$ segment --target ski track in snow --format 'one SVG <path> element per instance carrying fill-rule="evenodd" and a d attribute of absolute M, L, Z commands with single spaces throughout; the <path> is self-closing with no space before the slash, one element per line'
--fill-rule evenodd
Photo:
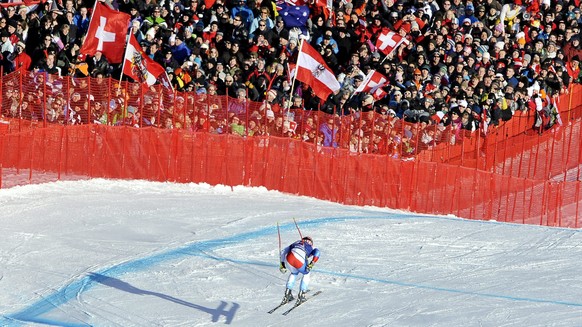
<path fill-rule="evenodd" d="M 548 285 L 539 285 L 526 279 L 529 271 L 542 272 L 563 267 L 574 269 L 575 264 L 564 258 L 552 258 L 551 251 L 572 250 L 579 254 L 580 234 L 578 230 L 553 228 L 553 233 L 545 233 L 546 227 L 463 220 L 452 217 L 442 217 L 393 212 L 371 208 L 345 207 L 325 203 L 312 218 L 308 209 L 301 212 L 300 228 L 305 231 L 318 231 L 319 243 L 328 243 L 329 250 L 321 257 L 329 263 L 316 265 L 317 287 L 360 294 L 364 297 L 395 297 L 401 299 L 383 308 L 385 312 L 366 321 L 367 326 L 400 325 L 447 325 L 446 320 L 435 321 L 433 317 L 457 315 L 456 308 L 437 306 L 430 310 L 423 306 L 427 292 L 444 299 L 461 298 L 477 302 L 491 300 L 499 306 L 482 318 L 462 320 L 469 323 L 495 321 L 517 326 L 533 320 L 511 317 L 511 310 L 504 310 L 502 303 L 513 302 L 521 303 L 518 307 L 536 308 L 540 305 L 567 307 L 566 311 L 560 312 L 569 322 L 576 321 L 567 312 L 573 310 L 582 315 L 582 302 L 570 292 L 558 297 L 567 285 L 557 284 L 558 290 L 548 294 L 543 291 L 558 281 L 548 280 Z M 120 250 L 106 261 L 78 269 L 67 276 L 57 269 L 52 272 L 39 267 L 28 267 L 44 274 L 56 274 L 60 282 L 42 286 L 42 281 L 37 281 L 38 293 L 23 295 L 21 308 L 0 314 L 0 326 L 17 326 L 35 324 L 71 327 L 91 325 L 93 320 L 98 326 L 193 325 L 176 319 L 160 317 L 154 321 L 143 311 L 126 309 L 122 299 L 104 300 L 103 289 L 112 289 L 135 295 L 161 300 L 207 313 L 193 320 L 193 324 L 236 323 L 241 304 L 223 299 L 219 292 L 206 294 L 204 298 L 189 299 L 179 283 L 184 277 L 179 273 L 193 269 L 197 270 L 189 278 L 198 278 L 201 283 L 215 285 L 233 278 L 264 280 L 250 288 L 245 282 L 240 286 L 241 298 L 246 299 L 258 293 L 263 299 L 257 303 L 259 312 L 266 312 L 279 301 L 282 294 L 281 276 L 275 275 L 277 258 L 275 222 L 256 224 L 255 219 L 263 222 L 274 216 L 266 211 L 246 215 L 229 217 L 232 213 L 223 214 L 223 218 L 207 222 L 203 229 L 189 232 L 215 237 L 193 243 L 185 234 L 169 241 L 154 240 L 154 245 L 137 252 Z M 143 273 L 172 290 L 157 291 L 154 285 L 141 285 L 134 277 Z M 339 313 L 322 325 L 332 325 L 358 315 L 359 309 Z M 491 237 L 497 233 L 503 234 L 512 229 L 532 234 L 516 240 Z M 296 232 L 296 225 L 287 219 L 280 222 L 281 233 L 288 239 Z M 331 308 L 342 300 L 326 293 L 318 298 L 319 305 Z M 3 266 L 18 264 L 18 257 L 3 249 L 0 253 Z M 41 235 L 19 232 L 22 242 L 14 245 L 13 251 Z M 341 211 L 342 215 L 320 216 L 327 205 Z M 286 210 L 283 205 L 275 216 L 292 217 L 298 211 Z M 437 224 L 451 225 L 452 232 L 430 231 Z M 495 282 L 480 280 L 489 274 L 500 274 L 501 278 Z M 353 262 L 346 262 L 340 253 L 344 248 Z M 390 251 L 387 255 L 371 250 L 376 247 Z M 277 200 L 289 198 L 296 202 L 295 198 L 275 194 Z M 243 192 L 242 202 L 252 201 L 253 195 L 246 197 Z M 513 260 L 520 257 L 533 258 L 529 261 Z M 578 288 L 580 282 L 571 276 L 573 284 Z M 309 200 L 313 208 L 322 202 Z M 407 241 L 411 235 L 417 239 L 416 243 Z M 35 208 L 52 207 L 50 202 Z M 152 241 L 144 238 L 141 242 L 151 245 Z M 253 244 L 259 244 L 257 249 L 247 250 Z M 243 325 L 252 321 L 246 316 Z M 396 230 L 387 231 L 377 225 Z M 545 276 L 536 276 L 538 283 Z M 329 245 L 338 241 L 344 245 Z M 357 285 L 368 285 L 360 290 Z M 85 194 L 81 197 L 89 197 L 95 194 Z M 128 214 L 122 209 L 118 214 Z M 67 234 L 72 240 L 75 234 Z M 425 225 L 430 229 L 419 229 Z"/>

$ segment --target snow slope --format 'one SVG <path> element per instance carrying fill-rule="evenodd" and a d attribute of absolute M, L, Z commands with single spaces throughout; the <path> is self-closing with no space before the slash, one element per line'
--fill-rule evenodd
<path fill-rule="evenodd" d="M 377 208 L 346 206 L 254 188 L 126 181 L 91 180 L 51 183 L 0 190 L 0 326 L 208 326 L 218 325 L 249 326 L 582 326 L 582 280 L 580 266 L 582 233 L 578 230 L 463 220 L 458 218 L 418 215 Z M 282 299 L 286 277 L 278 271 L 278 241 L 276 225 L 279 221 L 284 245 L 298 239 L 295 217 L 303 234 L 312 236 L 322 255 L 314 270 L 311 285 L 312 290 L 323 290 L 322 294 L 285 317 L 280 310 L 271 315 L 266 313 Z"/>

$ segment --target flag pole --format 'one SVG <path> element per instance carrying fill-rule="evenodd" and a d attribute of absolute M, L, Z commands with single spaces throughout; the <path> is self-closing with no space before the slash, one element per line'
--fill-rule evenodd
<path fill-rule="evenodd" d="M 293 95 L 295 84 L 295 79 L 294 77 L 291 87 L 290 92 L 290 96 L 285 105 L 286 108 L 285 109 L 286 114 L 289 112 L 291 105 L 293 97 Z M 289 71 L 288 73 L 290 73 Z"/>
<path fill-rule="evenodd" d="M 291 106 L 293 95 L 293 94 L 295 87 L 295 83 L 298 69 L 297 68 L 297 64 L 296 62 L 295 74 L 294 74 L 291 86 L 290 94 L 290 98 L 287 102 L 285 106 L 286 108 L 286 112 L 288 112 Z M 305 42 L 305 38 L 301 38 L 301 42 L 299 48 L 298 57 L 297 61 L 299 61 L 299 56 L 301 56 L 302 49 L 303 45 L 303 42 Z M 291 72 L 288 67 L 288 74 L 292 73 Z"/>
<path fill-rule="evenodd" d="M 289 98 L 285 104 L 284 103 L 285 114 L 288 115 L 288 113 L 292 104 L 293 95 L 294 89 L 294 80 L 295 79 L 291 80 L 291 71 L 290 66 L 288 61 L 286 65 L 287 67 L 287 73 L 289 78 L 287 79 L 291 82 L 291 86 Z"/>
<path fill-rule="evenodd" d="M 127 34 L 126 39 L 126 44 L 123 59 L 122 68 L 121 66 L 121 71 L 119 79 L 120 83 L 117 84 L 119 84 L 118 89 L 118 91 L 121 86 L 121 82 L 123 77 L 125 64 L 126 60 L 125 60 L 127 53 L 128 46 L 129 40 L 131 36 L 131 31 Z"/>
<path fill-rule="evenodd" d="M 379 65 L 380 67 L 387 58 L 387 55 L 385 55 L 383 60 L 382 60 Z"/>
<path fill-rule="evenodd" d="M 96 7 L 98 2 L 102 2 L 100 0 L 96 0 L 94 3 L 93 10 L 92 8 L 91 15 L 91 20 L 93 17 L 94 12 L 95 14 Z"/>
<path fill-rule="evenodd" d="M 404 43 L 406 39 L 404 38 L 402 38 L 395 46 L 393 51 L 391 52 L 393 53 L 397 51 L 400 46 Z M 385 55 L 384 59 L 380 62 L 380 64 L 381 66 L 386 59 L 387 59 L 388 55 Z"/>
<path fill-rule="evenodd" d="M 356 93 L 360 93 L 362 92 L 364 86 L 369 82 L 370 78 L 375 70 L 371 70 L 364 78 L 361 85 L 353 91 L 347 101 L 350 101 L 352 98 Z M 358 91 L 361 87 L 362 89 L 362 90 Z"/>

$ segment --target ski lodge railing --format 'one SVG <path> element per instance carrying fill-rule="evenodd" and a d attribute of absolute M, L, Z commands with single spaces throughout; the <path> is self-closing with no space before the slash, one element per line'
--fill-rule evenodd
<path fill-rule="evenodd" d="M 293 110 L 285 112 L 265 103 L 239 102 L 235 97 L 190 93 L 172 93 L 161 87 L 144 89 L 139 84 L 92 78 L 78 79 L 17 72 L 0 78 L 0 91 L 3 120 L 0 124 L 0 187 L 4 188 L 33 183 L 92 178 L 110 178 L 255 186 L 352 205 L 368 205 L 435 214 L 452 214 L 464 218 L 580 228 L 582 193 L 580 185 L 582 157 L 581 133 L 582 87 L 575 85 L 559 101 L 562 124 L 541 133 L 532 130 L 535 118 L 532 112 L 517 112 L 511 120 L 490 127 L 486 136 L 479 132 L 459 131 L 420 123 L 411 124 L 372 112 L 359 113 L 346 116 L 329 115 L 319 111 Z"/>

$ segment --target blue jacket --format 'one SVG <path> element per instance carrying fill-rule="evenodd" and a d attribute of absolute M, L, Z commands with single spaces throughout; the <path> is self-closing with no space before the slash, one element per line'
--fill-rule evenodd
<path fill-rule="evenodd" d="M 337 126 L 334 126 L 333 129 L 326 124 L 328 123 L 323 123 L 320 127 L 319 131 L 323 134 L 324 138 L 323 142 L 323 146 L 328 147 L 333 147 L 335 148 L 339 146 L 335 140 L 335 138 L 338 132 L 338 130 Z"/>
<path fill-rule="evenodd" d="M 182 65 L 187 58 L 191 55 L 191 50 L 187 47 L 185 43 L 181 43 L 180 45 L 175 45 L 171 47 L 171 51 L 173 56 L 180 65 Z"/>

